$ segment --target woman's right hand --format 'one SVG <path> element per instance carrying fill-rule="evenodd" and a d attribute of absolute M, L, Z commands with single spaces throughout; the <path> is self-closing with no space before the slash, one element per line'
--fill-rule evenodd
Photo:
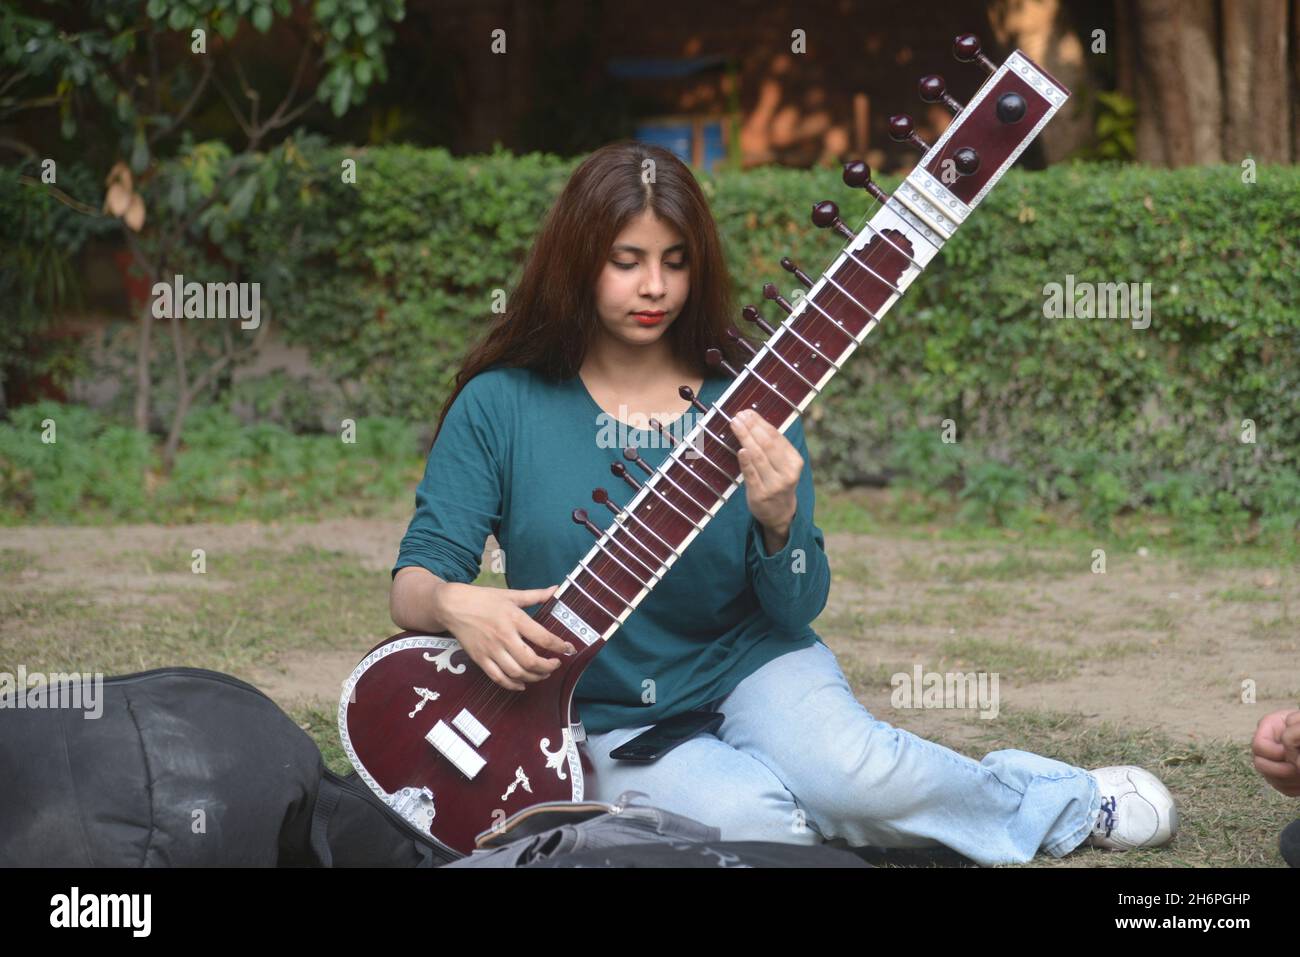
<path fill-rule="evenodd" d="M 435 592 L 439 616 L 475 664 L 500 686 L 509 690 L 524 691 L 526 682 L 541 681 L 561 666 L 557 658 L 542 658 L 527 643 L 562 655 L 575 653 L 574 646 L 545 629 L 522 609 L 550 599 L 558 585 L 542 589 L 518 590 L 445 582 Z"/>

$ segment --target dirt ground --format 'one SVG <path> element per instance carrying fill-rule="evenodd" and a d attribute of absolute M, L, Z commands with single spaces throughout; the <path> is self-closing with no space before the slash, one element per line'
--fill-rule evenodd
<path fill-rule="evenodd" d="M 1224 739 L 1248 743 L 1260 716 L 1300 699 L 1300 629 L 1293 611 L 1299 597 L 1294 569 L 1234 567 L 1194 569 L 1161 554 L 1109 556 L 1106 574 L 1095 574 L 1088 549 L 1012 550 L 1008 547 L 855 534 L 829 534 L 826 540 L 834 577 L 828 608 L 813 626 L 836 652 L 862 703 L 875 715 L 924 736 L 940 732 L 950 740 L 964 741 L 982 720 L 975 709 L 898 710 L 891 707 L 890 675 L 921 665 L 924 671 L 999 671 L 999 709 L 1079 712 L 1085 721 L 1108 721 L 1127 728 L 1159 730 L 1181 741 Z M 386 595 L 389 570 L 406 523 L 399 521 L 345 519 L 306 524 L 256 524 L 82 528 L 14 528 L 0 530 L 0 547 L 39 555 L 41 567 L 21 573 L 31 587 L 43 590 L 73 586 L 120 599 L 172 586 L 182 591 L 194 576 L 115 561 L 115 556 L 164 553 L 201 540 L 208 549 L 293 549 L 304 544 L 353 556 Z M 287 707 L 310 703 L 333 709 L 340 684 L 367 649 L 387 634 L 357 634 L 351 651 L 292 651 L 243 675 Z M 1242 702 L 1243 682 L 1254 682 L 1255 702 Z"/>

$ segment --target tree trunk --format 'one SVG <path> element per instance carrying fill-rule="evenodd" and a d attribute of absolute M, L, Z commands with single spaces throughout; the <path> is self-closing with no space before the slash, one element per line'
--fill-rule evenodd
<path fill-rule="evenodd" d="M 1287 73 L 1287 0 L 1223 0 L 1223 23 L 1224 80 L 1226 103 L 1224 154 L 1228 161 L 1237 162 L 1249 155 L 1261 162 L 1283 163 L 1289 159 L 1289 80 Z"/>
<path fill-rule="evenodd" d="M 1294 161 L 1300 161 L 1300 0 L 1294 0 L 1291 15 L 1292 32 L 1291 43 L 1292 80 L 1289 99 L 1292 105 L 1293 122 L 1290 159 Z"/>
<path fill-rule="evenodd" d="M 139 336 L 137 343 L 136 391 L 134 407 L 134 423 L 137 430 L 143 433 L 148 433 L 150 424 L 150 392 L 151 382 L 150 369 L 152 324 L 153 326 L 152 303 L 146 302 L 141 313 Z"/>
<path fill-rule="evenodd" d="M 1126 81 L 1138 104 L 1137 157 L 1141 162 L 1172 166 L 1226 162 L 1234 165 L 1249 155 L 1262 162 L 1288 162 L 1300 149 L 1300 115 L 1292 121 L 1292 103 L 1300 82 L 1300 62 L 1290 62 L 1288 51 L 1289 30 L 1300 36 L 1300 0 L 1146 0 L 1138 0 L 1132 5 L 1117 0 L 1116 14 L 1132 72 Z M 1288 65 L 1297 73 L 1288 77 Z M 1121 82 L 1126 72 L 1121 61 Z M 1288 5 L 1295 7 L 1288 19 Z"/>
<path fill-rule="evenodd" d="M 1155 128 L 1159 130 L 1159 156 L 1138 156 L 1142 160 L 1173 166 L 1187 165 L 1194 161 L 1194 137 L 1190 103 L 1184 79 L 1185 74 L 1181 45 L 1183 33 L 1180 26 L 1183 10 L 1181 0 L 1137 0 L 1135 11 L 1139 38 L 1138 60 L 1149 83 L 1150 99 L 1138 105 L 1144 113 L 1155 113 Z"/>
<path fill-rule="evenodd" d="M 1192 138 L 1192 153 L 1187 162 L 1191 164 L 1220 164 L 1223 160 L 1223 101 L 1215 4 L 1214 0 L 1196 0 L 1180 4 L 1179 46 Z"/>

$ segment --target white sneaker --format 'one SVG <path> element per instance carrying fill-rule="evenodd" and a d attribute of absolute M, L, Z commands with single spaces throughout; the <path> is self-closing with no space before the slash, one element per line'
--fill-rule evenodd
<path fill-rule="evenodd" d="M 1102 800 L 1100 811 L 1092 833 L 1086 842 L 1094 846 L 1116 850 L 1161 846 L 1169 842 L 1176 833 L 1178 821 L 1176 805 L 1170 792 L 1156 776 L 1138 766 L 1113 766 L 1090 771 L 1097 780 Z"/>

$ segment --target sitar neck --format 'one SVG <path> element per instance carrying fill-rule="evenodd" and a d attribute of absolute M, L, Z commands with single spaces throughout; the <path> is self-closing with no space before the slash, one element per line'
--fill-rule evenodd
<path fill-rule="evenodd" d="M 990 75 L 970 103 L 962 107 L 928 76 L 922 82 L 922 94 L 938 96 L 959 112 L 933 147 L 918 139 L 907 116 L 890 120 L 897 139 L 912 141 L 925 151 L 920 163 L 889 196 L 873 184 L 863 163 L 846 165 L 845 182 L 868 190 L 880 203 L 856 231 L 841 221 L 834 202 L 816 204 L 812 220 L 844 241 L 837 257 L 814 281 L 786 261 L 783 265 L 812 285 L 787 301 L 769 285 L 764 292 L 788 314 L 739 371 L 726 391 L 709 407 L 692 398 L 699 414 L 695 425 L 654 470 L 631 449 L 615 471 L 635 492 L 602 531 L 580 510 L 574 515 L 596 534 L 594 545 L 537 613 L 538 621 L 556 633 L 573 635 L 588 645 L 609 638 L 666 574 L 743 482 L 736 454 L 741 445 L 728 424 L 742 409 L 752 409 L 784 432 L 819 394 L 1067 98 L 1069 92 L 1017 50 Z"/>

